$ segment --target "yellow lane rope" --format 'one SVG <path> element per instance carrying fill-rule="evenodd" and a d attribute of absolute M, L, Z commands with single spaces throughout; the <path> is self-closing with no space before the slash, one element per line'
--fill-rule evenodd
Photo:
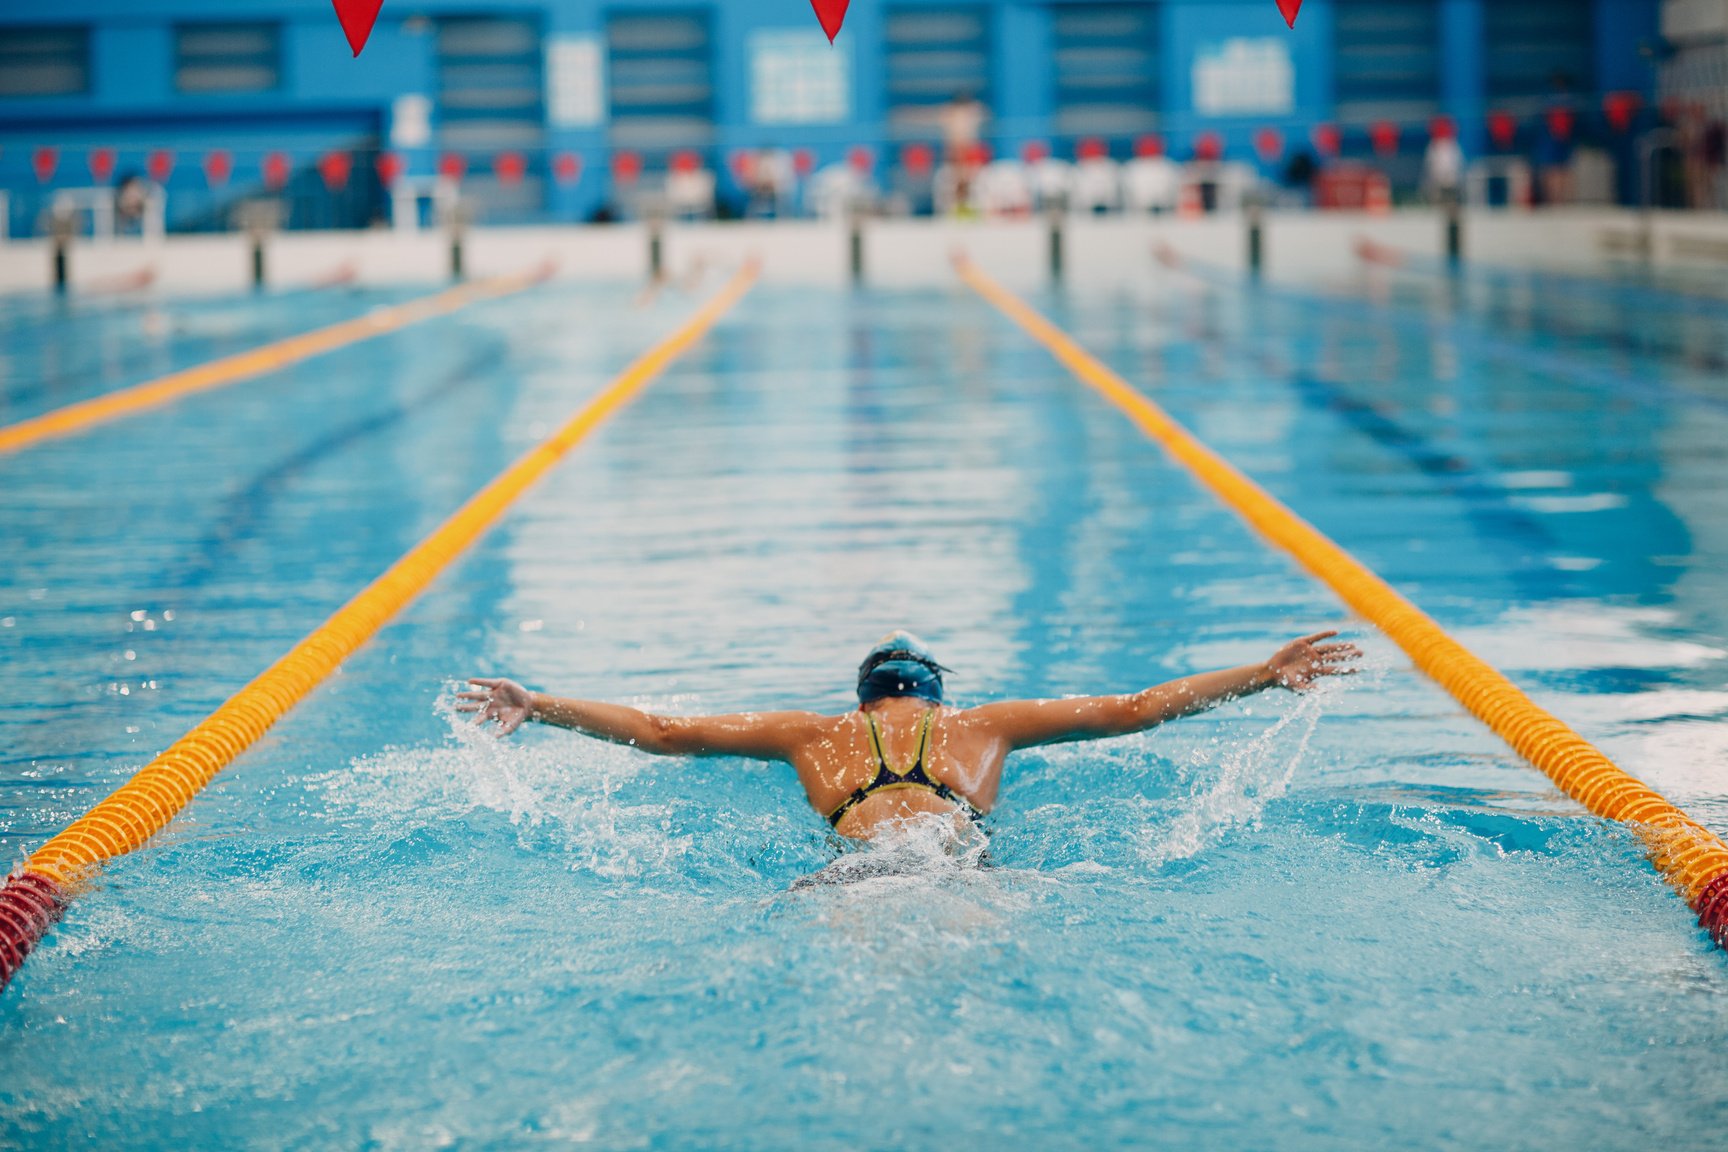
<path fill-rule="evenodd" d="M 308 636 L 110 795 L 28 858 L 23 871 L 41 875 L 65 887 L 108 859 L 136 849 L 167 824 L 213 778 L 423 590 L 525 490 L 618 408 L 627 403 L 696 341 L 751 288 L 757 269 L 748 265 L 680 328 L 635 361 L 555 434 L 525 454 Z"/>
<path fill-rule="evenodd" d="M 466 284 L 401 304 L 378 309 L 367 314 L 180 371 L 84 401 L 65 406 L 0 429 L 0 454 L 21 450 L 47 439 L 65 436 L 191 395 L 220 388 L 294 364 L 299 361 L 454 311 L 470 303 L 513 294 L 545 278 L 544 268 L 531 272 L 493 278 Z"/>
<path fill-rule="evenodd" d="M 1501 673 L 1462 646 L 1429 617 L 1359 561 L 1227 462 L 1049 321 L 965 260 L 956 263 L 962 280 L 1044 346 L 1077 378 L 1108 400 L 1267 539 L 1282 548 L 1400 646 L 1419 667 L 1568 794 L 1599 816 L 1635 825 L 1648 844 L 1656 867 L 1685 894 L 1695 910 L 1714 881 L 1728 884 L 1728 847 L 1707 829 L 1619 767 L 1560 720 L 1538 706 Z"/>

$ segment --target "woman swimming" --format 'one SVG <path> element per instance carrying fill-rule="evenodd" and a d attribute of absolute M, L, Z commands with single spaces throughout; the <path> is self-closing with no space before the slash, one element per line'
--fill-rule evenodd
<path fill-rule="evenodd" d="M 1006 757 L 1015 750 L 1044 744 L 1105 738 L 1133 733 L 1274 687 L 1304 692 L 1322 677 L 1351 673 L 1361 651 L 1349 642 L 1327 643 L 1337 632 L 1324 631 L 1286 644 L 1264 663 L 1184 677 L 1134 694 L 997 702 L 964 710 L 943 705 L 943 668 L 916 637 L 899 630 L 879 641 L 860 666 L 857 688 L 859 708 L 838 716 L 796 711 L 679 717 L 650 714 L 628 706 L 551 696 L 502 678 L 473 678 L 456 705 L 507 735 L 531 719 L 661 755 L 732 756 L 788 762 L 794 767 L 810 801 L 841 835 L 862 840 L 912 818 L 931 814 L 964 823 L 989 811 L 995 802 Z"/>

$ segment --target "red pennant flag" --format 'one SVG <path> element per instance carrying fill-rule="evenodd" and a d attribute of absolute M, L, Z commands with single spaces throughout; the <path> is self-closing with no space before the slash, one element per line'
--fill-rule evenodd
<path fill-rule="evenodd" d="M 1399 147 L 1400 133 L 1398 125 L 1389 121 L 1378 121 L 1370 126 L 1369 133 L 1372 145 L 1376 153 L 1382 156 L 1396 155 Z"/>
<path fill-rule="evenodd" d="M 1554 107 L 1547 111 L 1546 120 L 1548 130 L 1555 139 L 1563 142 L 1569 140 L 1573 134 L 1575 115 L 1571 109 L 1566 107 Z"/>
<path fill-rule="evenodd" d="M 808 177 L 815 167 L 815 156 L 811 150 L 802 148 L 794 151 L 792 159 L 795 173 L 800 177 Z"/>
<path fill-rule="evenodd" d="M 1276 129 L 1267 127 L 1256 131 L 1253 142 L 1256 152 L 1263 163 L 1272 164 L 1282 157 L 1284 146 L 1284 139 L 1282 133 Z"/>
<path fill-rule="evenodd" d="M 1489 134 L 1496 147 L 1503 150 L 1508 150 L 1512 148 L 1516 140 L 1517 124 L 1515 117 L 1510 113 L 1502 111 L 1490 112 L 1487 118 Z"/>
<path fill-rule="evenodd" d="M 150 153 L 147 157 L 146 168 L 151 179 L 158 184 L 166 184 L 170 177 L 174 167 L 175 161 L 174 153 L 169 150 L 157 150 Z"/>
<path fill-rule="evenodd" d="M 554 177 L 559 184 L 567 186 L 576 183 L 581 173 L 581 162 L 578 156 L 569 152 L 560 152 L 555 155 L 552 166 Z"/>
<path fill-rule="evenodd" d="M 1045 160 L 1049 155 L 1049 147 L 1044 141 L 1038 140 L 1024 142 L 1022 149 L 1022 162 L 1029 166 L 1034 166 Z"/>
<path fill-rule="evenodd" d="M 1293 28 L 1303 0 L 1276 0 L 1279 11 L 1286 21 L 1288 27 Z"/>
<path fill-rule="evenodd" d="M 286 184 L 290 174 L 290 160 L 286 153 L 278 152 L 270 152 L 264 158 L 262 164 L 262 174 L 266 187 L 272 191 L 279 190 Z"/>
<path fill-rule="evenodd" d="M 618 181 L 624 183 L 633 183 L 640 177 L 643 166 L 641 154 L 631 151 L 621 151 L 615 153 L 612 159 L 613 176 Z"/>
<path fill-rule="evenodd" d="M 1338 127 L 1332 124 L 1318 124 L 1312 131 L 1311 137 L 1315 148 L 1323 157 L 1337 157 L 1341 150 L 1341 133 Z"/>
<path fill-rule="evenodd" d="M 203 166 L 207 182 L 212 188 L 223 186 L 228 182 L 232 173 L 232 154 L 226 150 L 218 149 L 206 153 Z"/>
<path fill-rule="evenodd" d="M 840 31 L 848 8 L 849 0 L 811 0 L 813 9 L 824 32 L 832 43 Z"/>
<path fill-rule="evenodd" d="M 1154 134 L 1147 134 L 1137 138 L 1134 145 L 1134 152 L 1137 157 L 1148 158 L 1162 157 L 1165 153 L 1165 143 L 1161 136 Z"/>
<path fill-rule="evenodd" d="M 375 169 L 382 185 L 387 189 L 392 187 L 403 171 L 404 163 L 400 156 L 392 152 L 385 151 L 379 153 L 375 160 Z"/>
<path fill-rule="evenodd" d="M 99 184 L 108 182 L 115 168 L 116 156 L 112 148 L 96 148 L 89 153 L 87 161 L 91 176 Z"/>
<path fill-rule="evenodd" d="M 922 144 L 908 144 L 901 151 L 901 166 L 913 176 L 922 177 L 930 173 L 934 164 L 933 152 L 929 145 Z"/>
<path fill-rule="evenodd" d="M 1200 134 L 1196 139 L 1194 145 L 1194 152 L 1197 159 L 1204 161 L 1217 161 L 1223 156 L 1224 150 L 1223 140 L 1217 133 L 1208 131 Z"/>
<path fill-rule="evenodd" d="M 460 182 L 466 173 L 466 158 L 459 153 L 447 152 L 440 156 L 438 167 L 439 175 L 446 179 L 455 182 Z"/>
<path fill-rule="evenodd" d="M 338 150 L 327 153 L 318 160 L 318 169 L 328 189 L 333 192 L 345 187 L 351 174 L 352 158 L 348 152 Z"/>
<path fill-rule="evenodd" d="M 525 173 L 525 159 L 521 153 L 512 151 L 500 153 L 494 157 L 493 165 L 494 173 L 503 185 L 513 187 L 521 183 Z"/>
<path fill-rule="evenodd" d="M 33 154 L 32 161 L 35 174 L 40 184 L 46 184 L 52 179 L 57 168 L 58 160 L 58 150 L 51 147 L 38 147 Z"/>
<path fill-rule="evenodd" d="M 739 185 L 746 185 L 751 182 L 754 174 L 755 163 L 753 155 L 747 149 L 737 149 L 730 154 L 728 163 L 734 179 Z"/>
<path fill-rule="evenodd" d="M 701 167 L 701 158 L 695 151 L 682 150 L 673 153 L 669 159 L 669 166 L 674 172 L 687 174 L 697 172 Z"/>
<path fill-rule="evenodd" d="M 1446 140 L 1453 139 L 1456 135 L 1456 126 L 1452 118 L 1448 116 L 1437 116 L 1431 120 L 1429 129 L 1431 138 L 1438 140 Z"/>
<path fill-rule="evenodd" d="M 1618 132 L 1628 131 L 1641 104 L 1641 98 L 1637 92 L 1629 91 L 1608 92 L 1604 97 L 1604 112 L 1611 127 Z"/>
<path fill-rule="evenodd" d="M 967 149 L 966 162 L 973 167 L 981 167 L 989 163 L 992 158 L 992 151 L 988 144 L 981 142 L 975 142 Z"/>
<path fill-rule="evenodd" d="M 847 162 L 851 169 L 860 176 L 869 176 L 875 168 L 875 152 L 867 146 L 853 146 L 847 152 Z"/>
<path fill-rule="evenodd" d="M 382 0 L 333 0 L 335 10 L 354 57 L 359 56 L 369 37 L 382 4 Z"/>
<path fill-rule="evenodd" d="M 1108 146 L 1103 140 L 1093 137 L 1088 137 L 1077 142 L 1075 151 L 1076 159 L 1084 161 L 1102 159 L 1108 156 Z"/>

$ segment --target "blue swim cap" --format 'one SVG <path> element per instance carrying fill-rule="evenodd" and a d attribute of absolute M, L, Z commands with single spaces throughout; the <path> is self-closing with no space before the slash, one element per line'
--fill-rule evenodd
<path fill-rule="evenodd" d="M 943 699 L 942 673 L 950 670 L 936 662 L 925 645 L 916 637 L 906 631 L 895 631 L 886 636 L 874 646 L 860 665 L 857 691 L 861 704 L 888 697 L 903 696 L 919 697 L 939 704 Z"/>

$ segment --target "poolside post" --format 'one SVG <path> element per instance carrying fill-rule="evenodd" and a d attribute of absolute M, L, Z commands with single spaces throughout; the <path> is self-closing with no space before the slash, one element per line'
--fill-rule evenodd
<path fill-rule="evenodd" d="M 1060 205 L 1054 205 L 1048 213 L 1048 256 L 1050 276 L 1053 282 L 1059 283 L 1063 280 L 1065 260 L 1063 224 L 1063 213 Z"/>
<path fill-rule="evenodd" d="M 1460 200 L 1455 191 L 1445 196 L 1445 247 L 1447 260 L 1451 269 L 1456 270 L 1462 262 L 1462 214 Z"/>
<path fill-rule="evenodd" d="M 63 295 L 68 291 L 69 275 L 69 252 L 76 223 L 76 210 L 68 203 L 62 203 L 57 199 L 51 208 L 50 223 L 52 239 L 52 270 L 54 289 L 57 294 Z"/>
<path fill-rule="evenodd" d="M 854 285 L 862 285 L 864 278 L 864 255 L 862 213 L 855 203 L 848 213 L 849 237 L 849 262 L 851 279 Z"/>
<path fill-rule="evenodd" d="M 1258 198 L 1250 199 L 1247 208 L 1247 262 L 1251 276 L 1257 280 L 1261 277 L 1263 261 L 1262 209 Z"/>

